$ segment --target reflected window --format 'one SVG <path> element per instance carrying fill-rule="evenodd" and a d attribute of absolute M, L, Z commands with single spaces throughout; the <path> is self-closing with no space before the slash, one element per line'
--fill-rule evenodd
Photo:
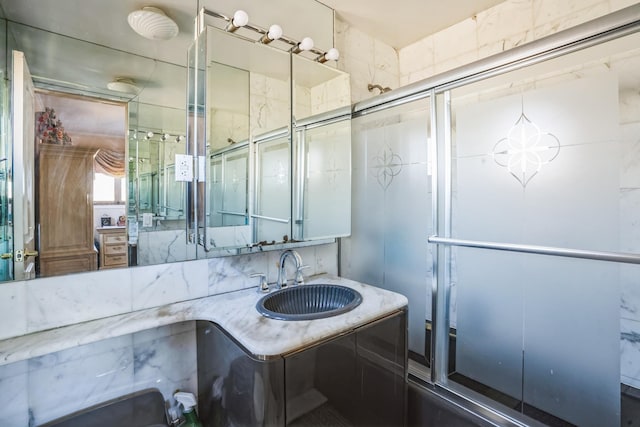
<path fill-rule="evenodd" d="M 94 192 L 93 194 L 94 204 L 124 204 L 125 202 L 124 197 L 126 193 L 125 190 L 125 180 L 102 173 L 94 173 Z"/>

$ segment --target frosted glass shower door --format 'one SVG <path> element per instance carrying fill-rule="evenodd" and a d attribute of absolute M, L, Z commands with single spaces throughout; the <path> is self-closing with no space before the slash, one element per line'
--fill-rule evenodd
<path fill-rule="evenodd" d="M 432 230 L 431 211 L 431 178 L 428 174 L 427 160 L 430 110 L 428 99 L 354 119 L 352 125 L 352 237 L 342 239 L 341 263 L 343 276 L 404 294 L 409 300 L 409 351 L 421 356 L 425 356 L 425 321 L 430 318 L 430 283 L 432 262 L 426 241 Z"/>
<path fill-rule="evenodd" d="M 619 247 L 620 151 L 618 104 L 618 80 L 614 73 L 604 72 L 587 78 L 540 82 L 535 89 L 514 87 L 509 94 L 497 83 L 495 91 L 487 90 L 487 81 L 481 87 L 483 97 L 476 97 L 468 87 L 452 92 L 454 132 L 452 236 L 457 239 L 588 250 L 616 251 Z M 452 250 L 452 295 L 456 310 L 450 314 L 451 325 L 456 331 L 456 375 L 454 380 L 467 384 L 464 377 L 505 395 L 495 399 L 528 415 L 540 412 L 580 426 L 615 425 L 619 423 L 620 405 L 619 305 L 620 298 L 618 265 L 610 263 L 459 247 Z"/>

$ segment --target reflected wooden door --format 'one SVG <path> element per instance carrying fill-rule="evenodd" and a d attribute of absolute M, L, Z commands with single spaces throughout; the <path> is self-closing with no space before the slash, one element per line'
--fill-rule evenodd
<path fill-rule="evenodd" d="M 13 168 L 12 172 L 13 182 L 13 219 L 14 279 L 19 280 L 35 278 L 35 258 L 38 254 L 35 250 L 34 159 L 35 129 L 35 92 L 30 72 L 23 53 L 19 51 L 13 51 L 11 101 L 13 144 Z"/>

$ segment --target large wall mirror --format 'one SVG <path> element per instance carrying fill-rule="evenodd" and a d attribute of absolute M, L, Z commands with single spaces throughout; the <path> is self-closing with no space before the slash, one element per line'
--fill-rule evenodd
<path fill-rule="evenodd" d="M 185 109 L 137 102 L 129 102 L 128 155 L 128 179 L 127 230 L 129 249 L 129 265 L 146 265 L 193 259 L 195 255 L 194 249 L 187 244 L 186 231 L 186 188 L 186 184 L 176 180 L 176 155 L 186 155 Z"/>
<path fill-rule="evenodd" d="M 33 203 L 37 259 L 28 273 L 20 274 L 22 266 L 7 257 L 3 258 L 0 280 L 27 279 L 103 269 L 195 259 L 195 248 L 186 245 L 184 184 L 174 182 L 175 154 L 185 153 L 186 66 L 182 64 L 193 35 L 185 34 L 182 39 L 169 42 L 169 51 L 164 51 L 162 60 L 102 45 L 94 40 L 105 29 L 96 27 L 96 34 L 85 33 L 70 37 L 30 25 L 2 19 L 2 37 L 9 49 L 2 58 L 11 57 L 11 50 L 21 51 L 31 75 L 35 95 L 32 101 L 35 143 Z M 17 239 L 10 225 L 21 227 L 21 218 L 15 217 L 13 224 L 3 223 L 2 253 L 12 254 Z M 1 3 L 9 19 L 22 20 L 26 9 L 30 14 L 36 6 Z M 3 90 L 3 107 L 9 108 L 14 101 L 9 93 L 13 83 L 11 60 L 1 68 L 8 73 L 9 83 Z M 190 28 L 197 7 L 194 0 L 189 16 L 178 17 L 184 27 Z M 3 149 L 11 149 L 12 135 L 3 135 Z M 119 5 L 126 26 L 126 14 L 135 7 Z M 19 175 L 24 168 L 14 161 L 12 172 Z M 14 191 L 14 202 L 18 202 L 22 192 Z M 61 25 L 57 18 L 54 12 L 48 19 Z M 5 190 L 13 184 L 6 180 L 1 184 Z M 130 42 L 132 51 L 140 46 L 134 40 Z M 3 199 L 3 210 L 11 204 Z M 34 20 L 42 19 L 39 13 L 35 13 Z M 9 120 L 9 114 L 3 114 L 3 121 Z M 10 152 L 2 158 L 12 158 Z M 11 219 L 8 212 L 2 218 Z"/>
<path fill-rule="evenodd" d="M 134 33 L 125 17 L 141 5 L 129 0 L 111 4 L 92 0 L 86 9 L 92 12 L 78 20 L 72 12 L 76 6 L 72 0 L 53 2 L 0 0 L 0 30 L 4 84 L 0 89 L 2 120 L 2 151 L 0 161 L 0 281 L 51 276 L 98 269 L 164 263 L 206 257 L 268 249 L 295 240 L 296 190 L 293 116 L 292 57 L 283 43 L 264 46 L 250 39 L 242 28 L 234 36 L 217 27 L 207 33 L 211 40 L 204 74 L 207 78 L 206 125 L 201 131 L 207 138 L 198 159 L 209 178 L 206 182 L 176 182 L 178 156 L 189 153 L 187 99 L 189 46 L 193 43 L 194 20 L 200 7 L 214 7 L 229 15 L 239 6 L 232 0 L 222 0 L 208 6 L 207 1 L 157 2 L 179 25 L 179 36 L 169 41 L 146 40 Z M 39 145 L 30 156 L 34 173 L 31 183 L 20 173 L 29 167 L 16 163 L 11 123 L 12 50 L 21 51 L 33 84 L 34 100 L 25 104 L 24 115 L 35 120 L 47 114 L 61 139 Z M 242 4 L 255 24 L 265 27 L 278 19 L 288 35 L 299 40 L 310 35 L 325 49 L 333 45 L 332 10 L 314 1 L 274 0 L 273 4 Z M 21 245 L 13 229 L 19 226 L 33 235 L 33 248 L 24 245 L 26 260 L 33 249 L 42 249 L 43 214 L 54 214 L 44 230 L 64 241 L 66 227 L 81 222 L 87 259 L 79 262 L 80 249 L 65 247 L 53 269 L 34 262 L 17 267 L 13 253 Z M 33 205 L 20 203 L 21 211 L 12 203 L 18 194 L 16 185 L 33 185 Z M 313 8 L 314 19 L 307 22 L 284 17 L 277 10 L 287 10 L 294 16 Z M 313 61 L 312 52 L 307 55 L 309 74 L 331 68 Z M 19 140 L 41 143 L 34 127 L 33 135 L 23 132 Z M 189 227 L 196 217 L 201 232 L 196 241 Z M 40 222 L 28 223 L 20 218 L 31 210 Z M 70 188 L 68 196 L 51 197 L 63 187 Z M 95 154 L 102 151 L 102 165 L 96 164 Z M 314 233 L 302 233 L 297 240 L 312 238 Z M 63 169 L 57 161 L 69 157 Z M 190 210 L 195 205 L 203 212 L 196 214 Z M 311 90 L 316 83 L 303 83 Z M 319 111 L 309 110 L 311 117 Z"/>
<path fill-rule="evenodd" d="M 264 45 L 247 37 L 234 35 L 208 25 L 197 41 L 199 45 L 198 76 L 205 84 L 194 98 L 203 111 L 198 116 L 198 146 L 206 147 L 205 164 L 206 197 L 203 202 L 205 227 L 199 227 L 202 257 L 239 253 L 243 251 L 277 249 L 303 241 L 340 237 L 350 234 L 350 86 L 349 75 L 309 57 L 290 53 L 289 49 Z"/>
<path fill-rule="evenodd" d="M 207 46 L 199 51 L 204 53 L 201 67 L 204 71 L 204 114 L 200 115 L 201 124 L 197 127 L 202 131 L 199 144 L 205 146 L 206 197 L 204 201 L 204 219 L 206 226 L 201 227 L 206 255 L 220 255 L 220 250 L 227 251 L 236 248 L 246 248 L 261 240 L 261 233 L 255 234 L 252 225 L 268 221 L 272 222 L 268 228 L 282 241 L 282 236 L 290 234 L 285 230 L 282 235 L 277 229 L 284 223 L 286 228 L 290 222 L 290 214 L 286 214 L 284 219 L 272 221 L 265 203 L 259 200 L 254 203 L 252 180 L 254 167 L 253 155 L 255 141 L 264 141 L 267 135 L 277 134 L 284 135 L 284 154 L 289 152 L 289 133 L 291 111 L 289 54 L 283 50 L 253 42 L 242 37 L 237 37 L 212 26 L 208 26 L 198 39 L 198 43 Z M 286 183 L 290 182 L 289 154 L 281 163 L 280 173 Z M 290 211 L 290 189 L 281 194 L 280 210 Z M 256 166 L 259 170 L 267 170 L 271 173 L 271 168 Z M 258 165 L 264 160 L 259 156 Z"/>

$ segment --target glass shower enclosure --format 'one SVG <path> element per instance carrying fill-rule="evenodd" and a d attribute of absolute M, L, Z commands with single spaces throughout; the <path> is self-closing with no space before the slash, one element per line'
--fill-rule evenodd
<path fill-rule="evenodd" d="M 640 238 L 638 215 L 640 178 L 640 59 L 639 8 L 635 6 L 533 45 L 424 81 L 383 105 L 356 105 L 353 132 L 352 236 L 341 241 L 341 275 L 403 293 L 410 299 L 409 324 L 410 375 L 469 401 L 471 407 L 485 407 L 518 424 L 536 420 L 550 425 L 613 426 L 621 423 L 621 390 L 640 387 L 638 345 L 640 333 L 639 288 Z"/>

